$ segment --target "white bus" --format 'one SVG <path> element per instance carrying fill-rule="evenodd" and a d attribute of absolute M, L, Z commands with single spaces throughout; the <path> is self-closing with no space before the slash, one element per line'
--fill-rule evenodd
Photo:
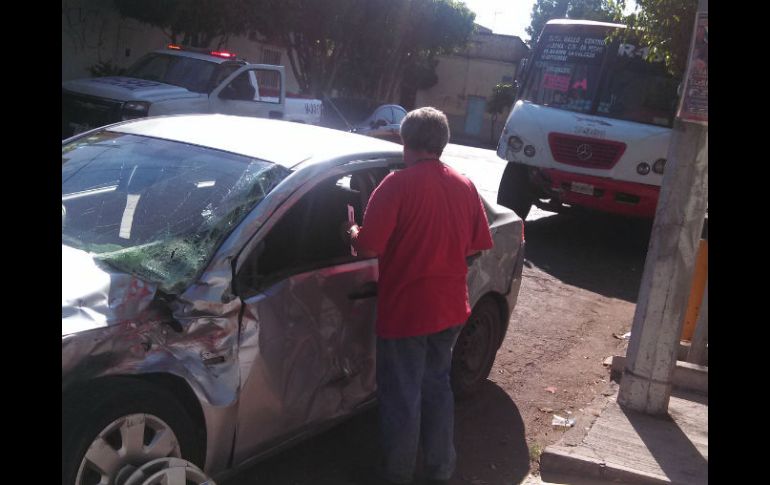
<path fill-rule="evenodd" d="M 662 62 L 645 60 L 649 49 L 631 41 L 607 36 L 617 29 L 625 29 L 624 25 L 589 21 L 560 19 L 548 21 L 519 78 L 520 88 L 497 147 L 498 156 L 508 161 L 498 191 L 498 203 L 512 209 L 524 220 L 533 205 L 554 211 L 577 206 L 634 217 L 653 218 L 663 177 L 670 134 L 678 99 L 677 92 L 679 81 L 667 73 Z"/>

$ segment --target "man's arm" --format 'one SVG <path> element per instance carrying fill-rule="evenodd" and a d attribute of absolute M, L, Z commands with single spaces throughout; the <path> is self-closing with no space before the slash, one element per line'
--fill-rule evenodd
<path fill-rule="evenodd" d="M 364 215 L 363 223 L 360 227 L 354 224 L 349 225 L 349 235 L 354 248 L 363 256 L 372 257 L 380 255 L 385 252 L 389 240 L 396 226 L 398 212 L 400 203 L 399 186 L 392 174 L 387 176 L 373 192 L 368 202 Z"/>

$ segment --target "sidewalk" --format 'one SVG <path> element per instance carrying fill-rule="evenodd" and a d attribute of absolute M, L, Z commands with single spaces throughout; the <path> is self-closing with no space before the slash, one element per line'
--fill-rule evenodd
<path fill-rule="evenodd" d="M 577 426 L 564 435 L 557 444 L 547 447 L 541 456 L 540 463 L 542 483 L 567 483 L 575 485 L 602 480 L 613 483 L 650 484 L 704 485 L 708 483 L 708 396 L 675 389 L 671 397 L 669 407 L 669 417 L 655 417 L 623 409 L 617 403 L 617 393 L 606 402 L 606 406 L 586 433 L 583 426 Z"/>

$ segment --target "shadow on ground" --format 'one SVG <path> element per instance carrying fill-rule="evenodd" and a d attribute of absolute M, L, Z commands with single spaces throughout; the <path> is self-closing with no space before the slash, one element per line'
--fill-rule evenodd
<path fill-rule="evenodd" d="M 584 213 L 577 212 L 556 215 L 526 222 L 525 228 L 526 246 L 526 259 L 539 268 L 564 282 L 608 297 L 622 299 L 635 304 L 639 288 L 652 226 L 652 221 L 624 218 L 598 213 Z"/>
<path fill-rule="evenodd" d="M 518 484 L 529 472 L 529 460 L 523 421 L 517 406 L 502 389 L 490 381 L 485 381 L 472 398 L 460 401 L 456 405 L 455 441 L 458 455 L 457 471 L 450 485 L 484 484 L 507 485 Z M 355 485 L 368 483 L 360 479 L 360 470 L 375 466 L 379 459 L 377 409 L 373 408 L 322 434 L 256 465 L 225 481 L 220 481 L 220 485 Z"/>

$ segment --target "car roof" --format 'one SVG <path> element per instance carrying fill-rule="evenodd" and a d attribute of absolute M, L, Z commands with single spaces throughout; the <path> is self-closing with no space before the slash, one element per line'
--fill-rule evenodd
<path fill-rule="evenodd" d="M 299 164 L 307 165 L 331 159 L 369 158 L 399 156 L 404 149 L 398 144 L 362 135 L 305 124 L 278 120 L 217 114 L 196 114 L 153 117 L 133 120 L 108 127 L 109 131 L 159 138 L 212 148 L 272 162 L 292 169 Z"/>

